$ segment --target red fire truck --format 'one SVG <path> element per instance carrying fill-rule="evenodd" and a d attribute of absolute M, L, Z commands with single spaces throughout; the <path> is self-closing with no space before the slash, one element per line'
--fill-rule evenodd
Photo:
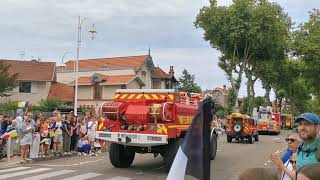
<path fill-rule="evenodd" d="M 281 130 L 281 124 L 280 115 L 281 114 L 277 113 L 272 114 L 270 108 L 260 107 L 259 110 L 258 129 L 259 133 L 261 134 L 265 133 L 272 134 L 280 134 Z"/>
<path fill-rule="evenodd" d="M 114 100 L 103 103 L 101 107 L 101 114 L 104 120 L 98 123 L 98 126 L 96 138 L 110 142 L 111 144 L 109 151 L 109 158 L 113 166 L 120 168 L 125 168 L 130 167 L 134 159 L 136 153 L 152 153 L 155 157 L 162 154 L 167 170 L 169 170 L 174 159 L 176 153 L 187 130 L 201 102 L 201 97 L 197 94 L 193 94 L 181 93 L 171 89 L 122 89 L 115 92 Z M 212 127 L 211 134 L 211 159 L 215 158 L 217 146 L 217 138 L 218 134 L 216 129 Z"/>

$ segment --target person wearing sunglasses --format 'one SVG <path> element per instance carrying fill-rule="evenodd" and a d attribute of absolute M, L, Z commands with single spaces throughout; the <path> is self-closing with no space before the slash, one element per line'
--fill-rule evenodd
<path fill-rule="evenodd" d="M 297 124 L 298 122 L 298 132 L 300 136 L 303 140 L 303 143 L 299 146 L 298 150 L 297 161 L 297 166 L 296 164 L 297 170 L 308 164 L 320 163 L 320 138 L 319 134 L 320 130 L 320 121 L 319 117 L 315 114 L 311 113 L 304 113 L 297 117 L 296 122 Z"/>
<path fill-rule="evenodd" d="M 278 169 L 278 173 L 281 180 L 289 180 L 294 179 L 295 175 L 296 153 L 300 144 L 301 140 L 298 133 L 294 133 L 287 136 L 286 140 L 288 147 L 288 149 L 294 154 L 291 154 L 288 158 L 284 164 L 281 158 L 280 158 L 278 153 L 274 153 L 270 155 L 271 159 Z"/>

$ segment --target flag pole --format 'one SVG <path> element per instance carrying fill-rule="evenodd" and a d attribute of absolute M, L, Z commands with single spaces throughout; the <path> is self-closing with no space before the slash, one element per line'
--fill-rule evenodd
<path fill-rule="evenodd" d="M 11 154 L 11 136 L 9 136 L 7 143 L 7 161 L 10 162 Z"/>

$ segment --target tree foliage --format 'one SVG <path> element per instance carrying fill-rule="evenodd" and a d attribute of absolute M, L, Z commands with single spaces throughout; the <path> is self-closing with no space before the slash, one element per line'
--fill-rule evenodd
<path fill-rule="evenodd" d="M 195 27 L 204 29 L 204 39 L 210 42 L 211 46 L 219 50 L 221 54 L 218 65 L 226 73 L 227 77 L 230 82 L 237 98 L 244 72 L 249 80 L 248 85 L 251 89 L 249 95 L 254 97 L 254 84 L 258 77 L 257 71 L 255 69 L 257 64 L 261 61 L 268 61 L 274 59 L 280 60 L 285 58 L 288 48 L 289 35 L 291 24 L 291 20 L 278 4 L 270 2 L 266 0 L 234 0 L 230 6 L 217 6 L 217 0 L 211 0 L 210 5 L 202 8 L 199 13 L 195 22 Z"/>
<path fill-rule="evenodd" d="M 182 72 L 182 76 L 178 78 L 179 83 L 178 88 L 179 91 L 194 93 L 197 93 L 202 92 L 200 86 L 197 85 L 197 83 L 195 83 L 195 75 L 191 74 L 185 69 Z"/>
<path fill-rule="evenodd" d="M 320 80 L 319 76 L 320 72 L 320 10 L 315 9 L 309 13 L 309 21 L 300 26 L 298 30 L 294 34 L 294 44 L 293 48 L 296 55 L 304 61 L 305 65 L 305 70 L 303 74 L 306 79 L 308 79 L 307 84 L 309 84 L 312 89 L 313 94 L 317 96 L 318 99 L 320 99 Z"/>
<path fill-rule="evenodd" d="M 18 74 L 10 74 L 9 70 L 11 66 L 7 64 L 6 64 L 2 61 L 0 61 L 0 97 L 3 97 L 10 96 L 9 92 L 13 90 L 17 85 L 17 81 L 16 80 L 18 76 Z"/>
<path fill-rule="evenodd" d="M 227 101 L 227 110 L 228 114 L 232 114 L 230 113 L 235 112 L 235 108 L 237 100 L 237 96 L 235 90 L 233 88 L 229 88 L 228 90 Z"/>
<path fill-rule="evenodd" d="M 252 115 L 252 110 L 248 108 L 249 100 L 248 96 L 247 98 L 246 96 L 243 100 L 242 104 L 240 108 L 240 112 L 244 114 Z M 254 103 L 253 107 L 268 106 L 268 103 L 266 99 L 264 98 L 266 97 L 258 96 L 256 97 L 255 98 L 255 105 Z"/>

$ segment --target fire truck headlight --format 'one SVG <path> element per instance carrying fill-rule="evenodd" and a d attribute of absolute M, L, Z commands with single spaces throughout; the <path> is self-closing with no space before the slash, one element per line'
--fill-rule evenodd
<path fill-rule="evenodd" d="M 133 128 L 134 127 L 130 125 L 128 128 L 128 130 L 132 130 Z"/>
<path fill-rule="evenodd" d="M 127 129 L 126 128 L 126 125 L 122 125 L 121 128 L 123 130 Z"/>

